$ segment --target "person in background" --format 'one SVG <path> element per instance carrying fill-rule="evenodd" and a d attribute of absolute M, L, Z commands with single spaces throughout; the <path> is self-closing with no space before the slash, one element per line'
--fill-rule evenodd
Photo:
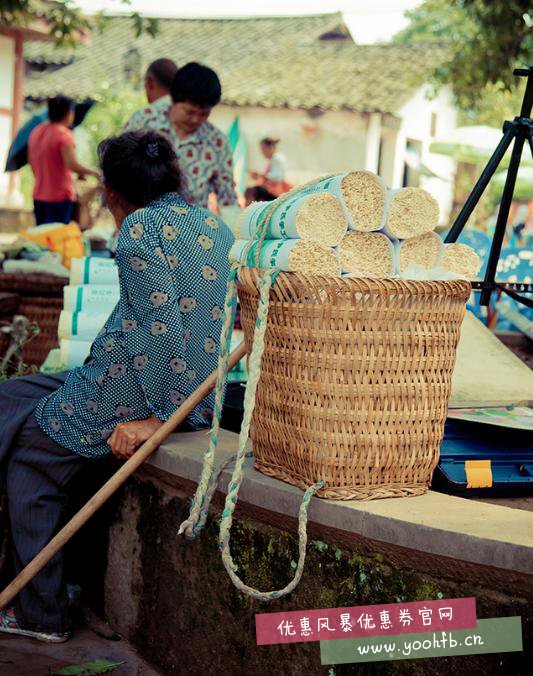
<path fill-rule="evenodd" d="M 42 123 L 31 132 L 28 143 L 28 157 L 35 179 L 35 184 L 33 192 L 35 220 L 37 225 L 52 223 L 70 223 L 76 200 L 76 192 L 72 172 L 76 172 L 81 179 L 87 176 L 99 177 L 98 171 L 84 166 L 78 162 L 74 137 L 71 127 L 74 120 L 74 102 L 66 96 L 60 95 L 49 100 L 48 105 L 49 122 Z"/>
<path fill-rule="evenodd" d="M 181 193 L 187 202 L 208 208 L 210 193 L 216 196 L 217 208 L 224 219 L 224 208 L 238 204 L 233 177 L 233 165 L 232 154 L 228 139 L 223 133 L 208 121 L 211 111 L 221 100 L 221 84 L 215 72 L 209 68 L 197 63 L 191 62 L 179 69 L 174 77 L 170 90 L 172 105 L 170 116 L 173 128 L 173 142 L 182 175 Z"/>
<path fill-rule="evenodd" d="M 84 365 L 66 373 L 30 375 L 0 383 L 0 458 L 6 489 L 13 542 L 14 569 L 17 575 L 38 553 L 57 531 L 69 483 L 77 476 L 82 480 L 90 465 L 111 454 L 124 461 L 166 421 L 217 367 L 220 335 L 233 235 L 223 222 L 202 208 L 187 204 L 177 192 L 180 180 L 178 163 L 170 141 L 152 130 L 127 133 L 101 141 L 98 151 L 109 208 L 120 231 L 116 256 L 120 290 L 119 301 L 91 346 L 90 356 Z M 65 642 L 71 635 L 71 624 L 61 551 L 19 593 L 12 607 L 0 609 L 0 632 L 35 638 L 44 642 Z M 189 415 L 179 430 L 188 431 L 209 428 L 215 400 L 210 392 Z"/>
<path fill-rule="evenodd" d="M 171 130 L 170 111 L 172 103 L 169 94 L 171 84 L 177 70 L 175 62 L 167 58 L 161 58 L 151 62 L 146 71 L 144 82 L 148 106 L 134 113 L 124 127 L 123 131 L 133 131 L 141 129 L 153 129 L 169 136 Z"/>
<path fill-rule="evenodd" d="M 276 200 L 275 196 L 263 187 L 261 186 L 253 186 L 247 188 L 244 194 L 245 206 L 249 206 L 252 202 L 268 201 Z"/>
<path fill-rule="evenodd" d="M 277 150 L 280 139 L 267 136 L 260 141 L 260 148 L 263 155 L 267 160 L 267 164 L 264 173 L 250 172 L 252 179 L 256 181 L 258 186 L 263 188 L 276 197 L 290 190 L 292 186 L 286 182 L 287 161 L 284 155 Z"/>

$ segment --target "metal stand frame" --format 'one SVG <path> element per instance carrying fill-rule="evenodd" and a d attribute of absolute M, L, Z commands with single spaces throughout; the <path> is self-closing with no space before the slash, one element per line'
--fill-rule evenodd
<path fill-rule="evenodd" d="M 446 238 L 444 243 L 455 243 L 500 163 L 505 153 L 514 139 L 514 144 L 500 205 L 485 277 L 482 282 L 472 282 L 473 289 L 481 291 L 480 305 L 489 306 L 492 293 L 495 289 L 500 289 L 532 308 L 533 302 L 516 294 L 515 292 L 533 293 L 533 283 L 495 283 L 495 275 L 505 233 L 523 148 L 527 139 L 533 156 L 533 122 L 531 115 L 533 104 L 533 65 L 527 68 L 514 70 L 514 75 L 528 77 L 520 114 L 512 122 L 506 121 L 503 126 L 503 136 L 456 219 Z"/>

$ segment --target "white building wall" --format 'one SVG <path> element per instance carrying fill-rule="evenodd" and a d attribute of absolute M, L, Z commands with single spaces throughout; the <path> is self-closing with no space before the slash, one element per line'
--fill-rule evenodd
<path fill-rule="evenodd" d="M 379 155 L 381 136 L 381 126 L 382 118 L 381 113 L 372 113 L 368 116 L 367 123 L 367 130 L 365 154 L 365 169 L 374 173 L 378 173 Z"/>
<path fill-rule="evenodd" d="M 227 132 L 235 116 L 239 115 L 241 130 L 248 144 L 248 170 L 263 172 L 266 162 L 259 150 L 259 140 L 268 135 L 281 137 L 280 150 L 286 156 L 288 164 L 287 180 L 295 185 L 323 175 L 355 169 L 378 170 L 380 137 L 382 142 L 381 174 L 390 187 L 402 187 L 406 142 L 410 139 L 421 143 L 421 161 L 440 178 L 421 177 L 421 185 L 433 194 L 439 202 L 441 213 L 441 224 L 447 224 L 452 203 L 455 162 L 449 158 L 428 152 L 432 141 L 431 128 L 432 113 L 436 114 L 436 135 L 440 136 L 456 127 L 456 113 L 450 91 L 444 89 L 433 99 L 427 98 L 428 88 L 422 86 L 394 116 L 400 119 L 399 130 L 382 127 L 382 114 L 363 115 L 350 112 L 327 112 L 313 119 L 304 111 L 255 107 L 232 107 L 221 105 L 214 109 L 211 119 L 222 131 Z"/>
<path fill-rule="evenodd" d="M 279 150 L 285 155 L 288 165 L 287 181 L 298 184 L 326 174 L 340 172 L 356 168 L 365 168 L 366 152 L 367 121 L 363 116 L 349 112 L 327 112 L 316 118 L 312 118 L 304 111 L 250 107 L 235 108 L 221 105 L 214 110 L 210 120 L 223 131 L 227 132 L 235 116 L 239 116 L 241 132 L 245 135 L 248 146 L 248 170 L 263 172 L 267 160 L 260 154 L 259 141 L 267 135 L 277 136 L 281 139 Z"/>
<path fill-rule="evenodd" d="M 456 127 L 456 110 L 453 104 L 452 91 L 443 87 L 435 98 L 429 99 L 429 87 L 423 86 L 414 95 L 396 114 L 402 121 L 400 129 L 397 135 L 393 177 L 393 187 L 401 187 L 405 157 L 406 139 L 411 139 L 421 142 L 422 148 L 421 160 L 423 164 L 440 177 L 438 178 L 421 177 L 421 186 L 428 190 L 438 200 L 441 213 L 440 224 L 447 224 L 453 199 L 454 178 L 456 167 L 455 161 L 447 157 L 429 152 L 429 146 L 434 138 L 431 134 L 431 121 L 432 113 L 436 114 L 437 123 L 435 136 L 442 136 Z"/>

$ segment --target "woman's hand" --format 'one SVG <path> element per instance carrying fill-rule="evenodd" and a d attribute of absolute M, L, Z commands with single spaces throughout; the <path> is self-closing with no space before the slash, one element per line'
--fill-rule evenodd
<path fill-rule="evenodd" d="M 137 420 L 118 424 L 109 438 L 107 442 L 115 456 L 120 459 L 126 460 L 132 456 L 139 446 L 152 436 L 154 432 L 162 426 L 163 422 L 154 416 L 144 420 Z"/>

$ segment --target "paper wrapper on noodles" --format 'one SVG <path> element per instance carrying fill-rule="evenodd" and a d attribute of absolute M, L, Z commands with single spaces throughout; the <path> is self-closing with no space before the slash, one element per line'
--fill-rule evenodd
<path fill-rule="evenodd" d="M 60 356 L 61 364 L 68 369 L 73 369 L 81 366 L 89 355 L 92 341 L 71 340 L 63 339 L 60 343 Z"/>
<path fill-rule="evenodd" d="M 480 259 L 476 252 L 468 246 L 462 243 L 453 243 L 445 245 L 442 260 L 442 267 L 446 270 L 465 278 L 470 279 L 474 277 L 478 274 L 482 264 Z"/>
<path fill-rule="evenodd" d="M 339 246 L 339 255 L 342 272 L 349 276 L 362 277 L 384 278 L 393 276 L 395 272 L 395 255 L 393 242 L 385 235 L 377 232 L 363 232 L 351 231 L 345 236 Z"/>
<path fill-rule="evenodd" d="M 259 238 L 258 226 L 265 217 L 267 210 L 275 208 L 264 238 L 269 239 L 296 239 L 300 238 L 329 246 L 336 246 L 347 230 L 345 215 L 340 201 L 336 196 L 326 192 L 318 192 L 314 194 L 297 194 L 274 207 L 277 202 L 262 202 L 254 203 L 247 208 L 242 215 L 237 226 L 235 234 L 238 239 Z"/>
<path fill-rule="evenodd" d="M 118 270 L 114 260 L 110 259 L 95 257 L 71 259 L 70 280 L 70 285 L 77 285 L 93 284 L 106 285 L 119 285 Z"/>
<path fill-rule="evenodd" d="M 72 312 L 63 310 L 60 314 L 58 326 L 58 336 L 60 340 L 66 339 L 84 341 L 93 341 L 108 319 L 109 314 L 96 314 L 84 312 Z"/>
<path fill-rule="evenodd" d="M 346 228 L 366 232 L 379 230 L 384 226 L 387 191 L 386 185 L 381 178 L 367 171 L 354 171 L 326 178 L 291 192 L 290 197 L 281 197 L 273 202 L 259 203 L 250 206 L 245 212 L 239 222 L 235 237 L 244 239 L 255 238 L 258 223 L 270 206 L 272 211 L 270 225 L 266 234 L 267 239 L 280 239 L 301 238 L 327 245 L 334 246 L 338 244 L 346 232 Z"/>
<path fill-rule="evenodd" d="M 259 260 L 259 267 L 264 269 L 275 268 L 284 271 L 296 271 L 309 274 L 340 275 L 340 268 L 338 254 L 335 249 L 313 242 L 302 240 L 293 239 L 291 240 L 265 240 L 262 245 Z M 253 242 L 247 256 L 245 251 L 250 242 L 243 240 L 239 240 L 234 243 L 229 255 L 230 260 L 252 267 L 256 267 L 255 261 L 256 249 L 260 242 Z"/>
<path fill-rule="evenodd" d="M 424 234 L 432 231 L 437 227 L 439 219 L 439 208 L 438 203 L 432 195 L 422 188 L 408 187 L 397 190 L 390 190 L 387 196 L 386 221 L 384 228 L 384 232 L 394 239 L 404 240 Z"/>
<path fill-rule="evenodd" d="M 111 311 L 118 301 L 120 294 L 120 290 L 118 285 L 69 285 L 64 287 L 64 310 L 74 312 L 87 311 L 91 310 L 99 314 L 103 313 L 104 309 Z"/>
<path fill-rule="evenodd" d="M 401 277 L 411 264 L 415 264 L 427 270 L 438 267 L 441 263 L 444 250 L 444 246 L 440 236 L 433 232 L 431 232 L 396 243 L 397 269 Z"/>

